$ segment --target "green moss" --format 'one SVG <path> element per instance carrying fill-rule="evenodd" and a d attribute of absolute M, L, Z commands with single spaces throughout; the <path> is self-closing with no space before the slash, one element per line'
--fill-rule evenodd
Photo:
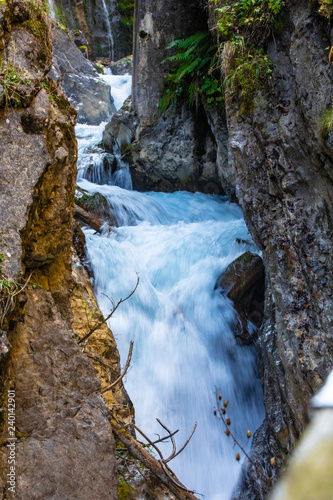
<path fill-rule="evenodd" d="M 120 21 L 119 21 L 122 28 L 120 34 L 118 43 L 121 50 L 126 50 L 130 51 L 132 46 L 133 28 L 134 4 L 134 0 L 118 0 L 117 11 L 118 9 Z"/>
<path fill-rule="evenodd" d="M 331 108 L 320 116 L 319 123 L 321 131 L 321 136 L 322 134 L 323 139 L 327 139 L 329 133 L 333 128 L 333 109 Z"/>
<path fill-rule="evenodd" d="M 118 500 L 127 500 L 130 494 L 130 488 L 129 486 L 121 476 L 118 481 Z"/>
<path fill-rule="evenodd" d="M 222 41 L 221 47 L 222 51 L 222 60 L 225 72 L 225 83 L 226 87 L 237 101 L 241 114 L 248 114 L 253 111 L 255 99 L 262 91 L 266 92 L 269 87 L 272 71 L 272 64 L 265 51 L 268 40 L 272 33 L 281 31 L 284 0 L 240 0 L 235 3 L 230 0 L 226 0 L 223 6 L 216 9 L 219 18 L 217 25 Z"/>
<path fill-rule="evenodd" d="M 107 200 L 104 196 L 97 192 L 92 195 L 84 195 L 80 198 L 76 198 L 76 203 L 82 208 L 87 211 L 92 211 L 95 213 L 99 210 L 103 212 L 104 210 L 108 211 L 108 204 Z"/>
<path fill-rule="evenodd" d="M 61 4 L 58 5 L 54 4 L 54 6 L 55 16 L 60 25 L 65 26 L 63 27 L 68 27 L 68 20 L 65 12 Z"/>
<path fill-rule="evenodd" d="M 46 49 L 51 49 L 51 44 L 49 30 L 48 18 L 47 14 L 44 9 L 44 4 L 36 1 L 31 1 L 27 2 L 29 7 L 29 19 L 22 23 L 22 26 L 29 31 L 43 44 Z"/>
<path fill-rule="evenodd" d="M 320 6 L 318 10 L 319 13 L 323 16 L 327 18 L 331 18 L 333 14 L 333 0 L 319 0 L 319 4 Z"/>

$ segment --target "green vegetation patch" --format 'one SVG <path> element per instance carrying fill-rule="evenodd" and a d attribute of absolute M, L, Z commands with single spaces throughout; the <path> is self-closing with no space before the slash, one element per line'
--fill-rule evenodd
<path fill-rule="evenodd" d="M 121 500 L 127 500 L 131 492 L 130 489 L 129 485 L 126 482 L 121 476 L 118 481 L 118 499 Z"/>
<path fill-rule="evenodd" d="M 185 39 L 175 40 L 166 47 L 167 50 L 176 50 L 175 54 L 168 57 L 162 61 L 162 64 L 167 63 L 171 63 L 171 69 L 168 75 L 165 85 L 165 92 L 159 103 L 159 112 L 163 113 L 171 104 L 175 106 L 179 100 L 186 100 L 190 106 L 198 103 L 199 96 L 204 98 L 207 103 L 220 102 L 223 100 L 222 90 L 219 82 L 219 78 L 215 71 L 218 60 L 218 48 L 209 31 L 201 31 L 196 33 Z"/>
<path fill-rule="evenodd" d="M 240 112 L 244 114 L 250 113 L 253 109 L 255 99 L 259 92 L 267 89 L 270 80 L 273 67 L 265 51 L 267 42 L 272 33 L 282 31 L 282 18 L 284 2 L 280 0 L 240 0 L 235 2 L 230 0 L 220 2 L 215 0 L 216 10 L 218 17 L 217 28 L 222 39 L 221 50 L 221 56 L 225 74 L 225 83 L 232 96 L 236 97 L 240 108 Z"/>
<path fill-rule="evenodd" d="M 62 29 L 68 27 L 68 19 L 66 14 L 61 4 L 58 5 L 54 4 L 54 11 L 56 19 Z"/>
<path fill-rule="evenodd" d="M 119 43 L 120 49 L 125 50 L 131 51 L 132 44 L 133 30 L 134 3 L 134 0 L 118 0 L 117 5 L 117 9 L 119 13 L 119 21 L 121 28 L 119 38 Z"/>
<path fill-rule="evenodd" d="M 27 85 L 31 85 L 31 80 L 25 76 L 22 69 L 13 65 L 9 62 L 2 60 L 0 62 L 0 107 L 5 107 L 6 109 L 9 105 L 15 108 L 20 106 L 22 102 L 22 98 L 24 95 L 23 86 Z"/>
<path fill-rule="evenodd" d="M 333 110 L 332 108 L 328 110 L 320 117 L 319 122 L 320 128 L 323 139 L 327 139 L 328 137 L 329 132 L 332 131 L 333 127 Z"/>
<path fill-rule="evenodd" d="M 318 10 L 319 14 L 320 14 L 325 17 L 328 18 L 332 17 L 333 13 L 333 0 L 319 0 L 319 8 Z"/>

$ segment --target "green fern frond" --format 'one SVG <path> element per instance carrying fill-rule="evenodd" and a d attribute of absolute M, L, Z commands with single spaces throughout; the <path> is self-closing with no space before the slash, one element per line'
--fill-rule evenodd
<path fill-rule="evenodd" d="M 217 64 L 217 56 L 218 50 L 216 44 L 212 44 L 212 38 L 209 31 L 200 31 L 185 39 L 176 40 L 172 42 L 167 46 L 167 50 L 176 49 L 176 53 L 165 58 L 161 63 L 168 63 L 172 65 L 172 69 L 168 75 L 166 84 L 167 90 L 165 95 L 161 98 L 159 106 L 159 112 L 162 113 L 172 104 L 176 104 L 177 100 L 186 96 L 190 106 L 196 104 L 198 106 L 199 96 L 209 97 L 209 102 L 219 102 L 222 100 L 221 93 L 221 89 L 214 78 L 211 75 Z"/>

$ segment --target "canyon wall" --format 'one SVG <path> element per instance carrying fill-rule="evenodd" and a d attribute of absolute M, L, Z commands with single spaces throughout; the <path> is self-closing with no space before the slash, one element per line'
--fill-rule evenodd
<path fill-rule="evenodd" d="M 332 255 L 333 131 L 323 131 L 322 116 L 332 110 L 333 75 L 327 48 L 333 41 L 328 21 L 319 15 L 317 10 L 302 0 L 294 0 L 283 7 L 282 28 L 268 43 L 268 55 L 273 63 L 272 79 L 269 91 L 259 93 L 250 113 L 242 113 L 236 96 L 225 92 L 225 113 L 207 109 L 203 103 L 200 117 L 213 144 L 215 171 L 219 175 L 218 185 L 242 206 L 245 218 L 254 240 L 262 251 L 266 270 L 266 293 L 264 321 L 259 333 L 258 350 L 266 408 L 266 420 L 253 438 L 252 456 L 266 474 L 275 480 L 308 422 L 308 407 L 310 399 L 322 384 L 332 367 L 333 342 L 332 329 Z M 146 175 L 148 188 L 197 189 L 199 177 L 193 166 L 198 157 L 186 158 L 186 181 L 181 167 L 184 148 L 181 131 L 186 128 L 186 143 L 192 153 L 195 149 L 195 110 L 192 128 L 187 125 L 191 112 L 185 104 L 158 117 L 157 110 L 167 71 L 161 63 L 165 55 L 165 45 L 174 39 L 187 36 L 192 14 L 195 20 L 206 18 L 206 23 L 216 34 L 217 17 L 213 3 L 199 2 L 187 6 L 186 21 L 182 21 L 183 2 L 173 2 L 169 8 L 157 0 L 152 7 L 149 1 L 136 1 L 133 101 L 134 112 L 139 122 L 135 139 L 132 172 L 145 182 Z M 235 492 L 234 499 L 263 498 L 269 488 L 250 463 L 243 468 L 242 478 Z M 170 167 L 164 160 L 168 152 L 176 161 L 175 180 L 170 182 Z M 277 464 L 272 468 L 270 460 L 274 456 Z M 161 160 L 158 173 L 154 166 Z M 151 185 L 152 173 L 157 180 Z M 197 30 L 194 24 L 191 33 Z"/>
<path fill-rule="evenodd" d="M 63 93 L 47 75 L 52 65 L 52 51 L 50 23 L 41 5 L 20 0 L 10 0 L 0 5 L 0 58 L 1 62 L 0 103 L 1 249 L 1 312 L 9 305 L 8 315 L 1 316 L 0 346 L 1 398 L 0 498 L 7 498 L 12 492 L 8 477 L 10 444 L 15 444 L 16 476 L 14 483 L 15 499 L 76 498 L 117 498 L 115 446 L 110 424 L 110 412 L 100 395 L 100 382 L 90 361 L 77 344 L 72 322 L 80 312 L 72 306 L 72 296 L 77 286 L 71 270 L 74 198 L 77 150 L 74 129 L 76 114 Z M 9 423 L 8 389 L 15 392 L 15 423 L 10 430 Z M 16 291 L 22 292 L 14 297 Z"/>

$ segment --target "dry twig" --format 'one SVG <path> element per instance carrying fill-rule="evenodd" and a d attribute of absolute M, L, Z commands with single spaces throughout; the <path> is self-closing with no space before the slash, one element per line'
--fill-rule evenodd
<path fill-rule="evenodd" d="M 117 385 L 123 378 L 127 372 L 129 368 L 131 360 L 134 342 L 131 339 L 130 344 L 130 346 L 128 355 L 125 367 L 123 373 L 113 382 L 105 388 L 101 390 L 102 395 L 103 394 L 111 389 Z"/>
<path fill-rule="evenodd" d="M 222 396 L 216 392 L 217 411 L 214 411 L 215 416 L 218 412 L 219 416 L 223 423 L 226 428 L 225 434 L 231 437 L 234 442 L 240 449 L 244 454 L 249 461 L 255 468 L 267 483 L 271 485 L 272 478 L 267 477 L 258 466 L 251 458 L 237 439 L 230 429 L 230 418 L 225 416 L 226 412 L 225 408 L 228 406 L 228 401 L 224 401 L 224 407 L 220 406 L 220 401 L 222 400 Z M 252 432 L 248 431 L 248 437 L 251 437 L 251 433 Z M 237 452 L 236 457 L 238 461 L 240 458 Z"/>
<path fill-rule="evenodd" d="M 123 427 L 113 419 L 112 419 L 111 423 L 114 434 L 119 441 L 128 449 L 132 456 L 136 458 L 156 476 L 179 500 L 197 500 L 197 498 L 192 491 L 185 488 L 179 481 L 168 466 L 164 462 L 164 458 L 160 451 L 152 441 L 139 429 L 134 424 L 130 424 L 140 432 L 147 441 L 158 453 L 161 458 L 157 460 Z"/>
<path fill-rule="evenodd" d="M 85 336 L 78 340 L 78 344 L 80 344 L 83 342 L 87 341 L 92 334 L 105 323 L 110 319 L 121 303 L 122 303 L 129 299 L 135 292 L 139 284 L 139 276 L 137 276 L 137 282 L 134 289 L 133 290 L 125 299 L 120 299 L 109 315 L 96 325 L 96 326 L 89 330 L 89 331 Z"/>

